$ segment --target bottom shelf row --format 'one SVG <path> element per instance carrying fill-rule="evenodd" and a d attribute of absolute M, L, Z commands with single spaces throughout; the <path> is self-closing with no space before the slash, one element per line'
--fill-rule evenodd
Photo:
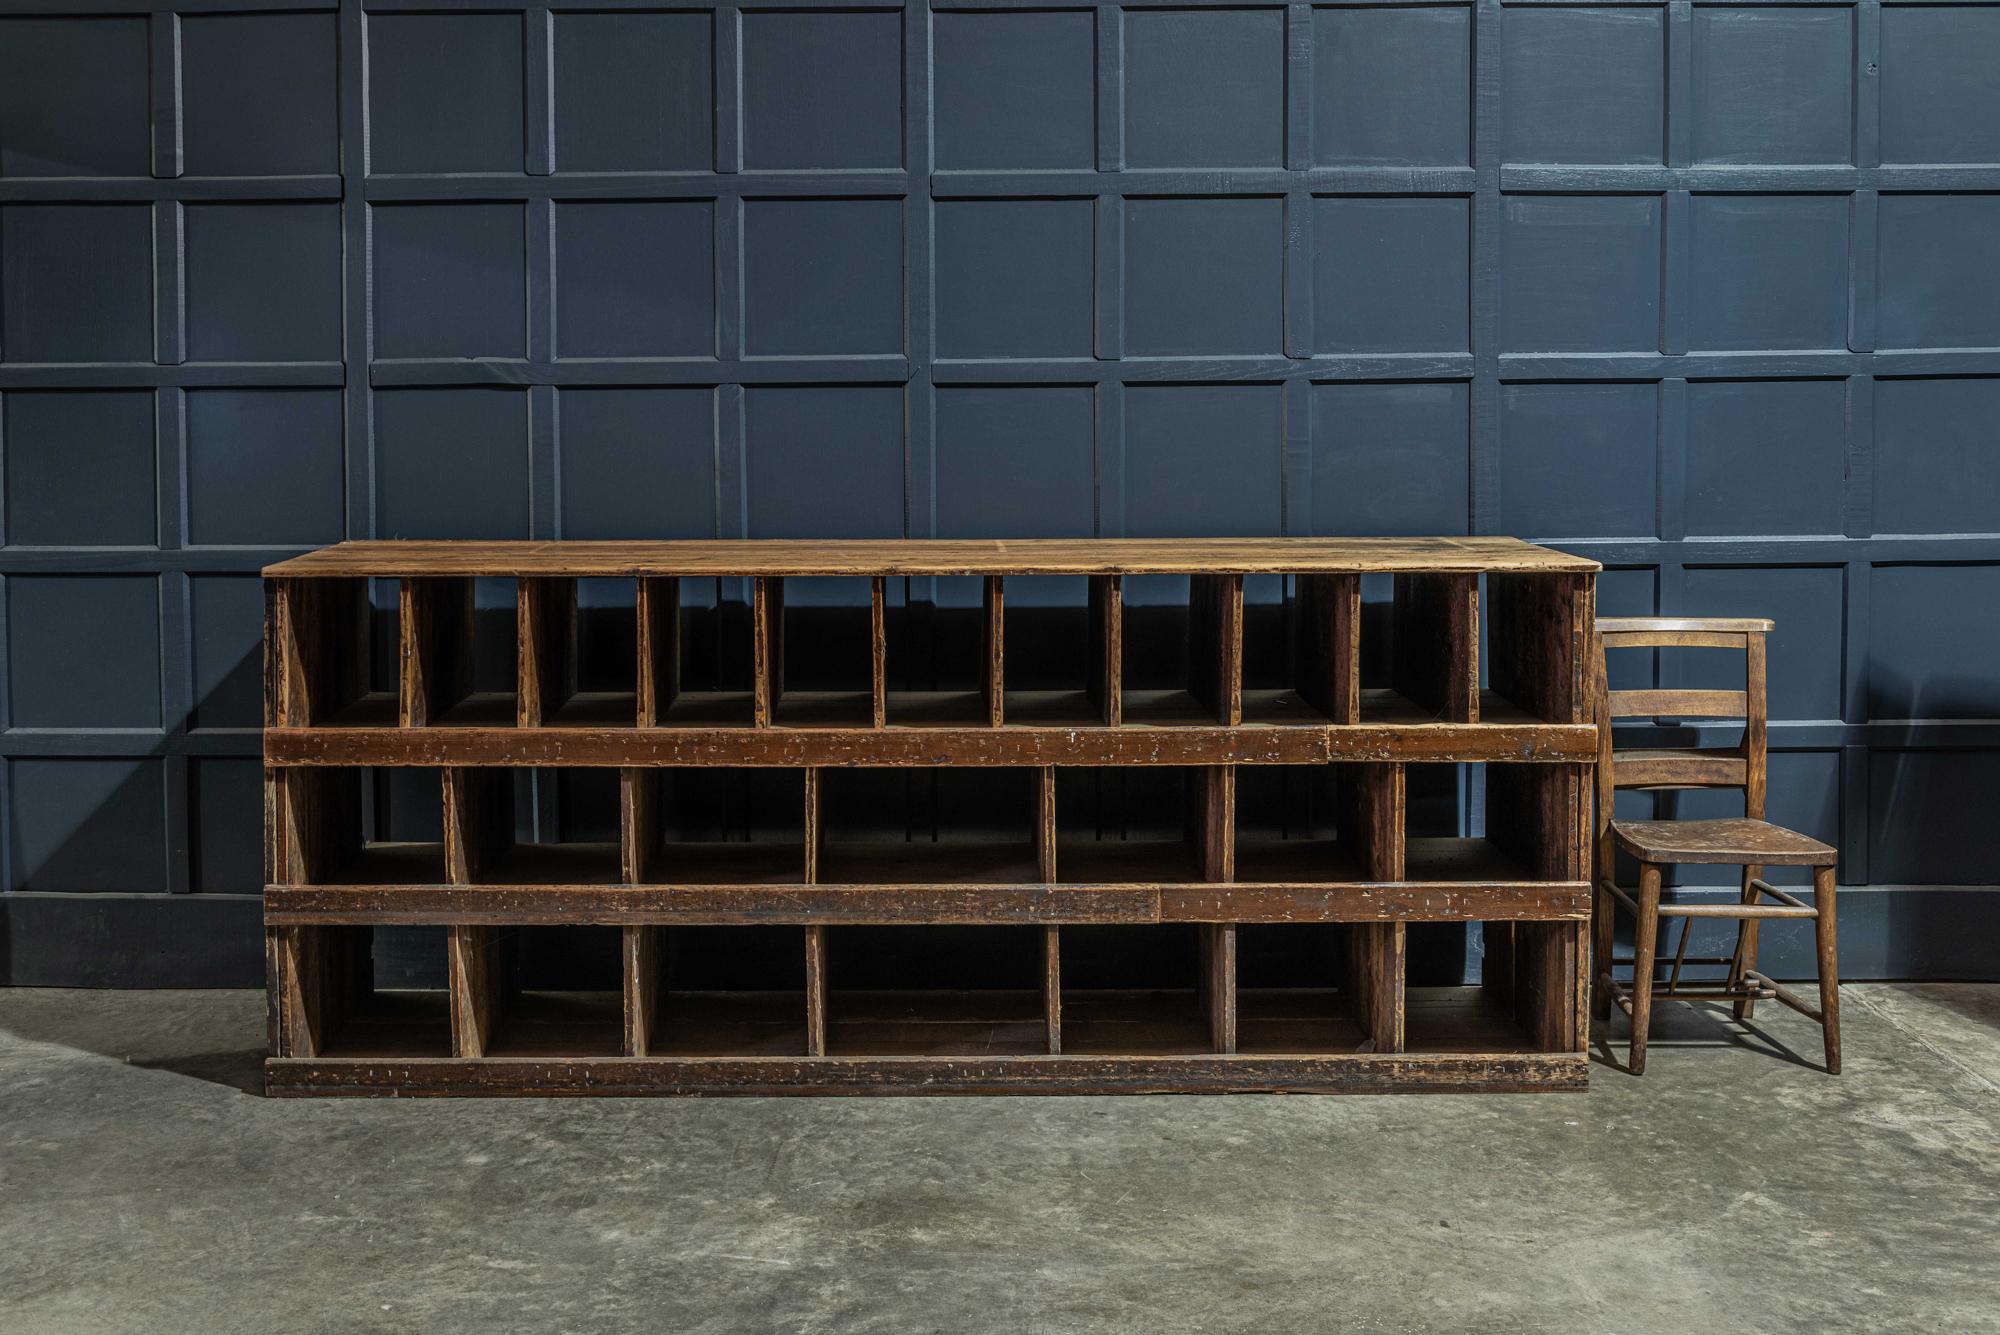
<path fill-rule="evenodd" d="M 1096 925 L 1001 927 L 732 926 L 380 927 L 346 925 L 274 928 L 274 1055 L 337 1059 L 494 1058 L 1300 1055 L 1370 1053 L 1550 1053 L 1582 1050 L 1579 923 L 1487 922 L 1458 977 L 1477 978 L 1472 986 L 1408 987 L 1407 934 L 1462 926 L 1389 923 Z"/>

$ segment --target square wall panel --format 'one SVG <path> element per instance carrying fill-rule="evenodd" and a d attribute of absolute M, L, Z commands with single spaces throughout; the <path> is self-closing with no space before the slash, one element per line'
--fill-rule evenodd
<path fill-rule="evenodd" d="M 1275 9 L 1129 9 L 1123 15 L 1125 99 L 1124 116 L 1126 165 L 1135 168 L 1198 167 L 1280 167 L 1284 165 L 1285 103 L 1285 10 Z"/>
<path fill-rule="evenodd" d="M 554 206 L 557 354 L 562 357 L 714 356 L 716 346 L 713 202 L 712 201 L 562 202 Z"/>
<path fill-rule="evenodd" d="M 887 538 L 904 536 L 904 390 L 898 386 L 752 387 L 745 391 L 745 469 L 750 538 Z"/>
<path fill-rule="evenodd" d="M 1694 567 L 1685 571 L 1681 605 L 1667 611 L 1690 616 L 1763 617 L 1775 622 L 1768 640 L 1767 691 L 1771 718 L 1797 720 L 1836 720 L 1841 717 L 1845 590 L 1844 570 L 1837 567 Z M 1745 690 L 1744 655 L 1722 651 L 1681 650 L 1682 685 L 1694 689 Z"/>
<path fill-rule="evenodd" d="M 524 170 L 525 128 L 523 65 L 524 31 L 521 13 L 451 13 L 447 14 L 373 14 L 368 17 L 369 172 L 374 173 L 519 173 Z"/>
<path fill-rule="evenodd" d="M 1324 197 L 1314 199 L 1314 348 L 1318 353 L 1463 351 L 1467 348 L 1471 205 L 1469 199 L 1422 197 Z"/>
<path fill-rule="evenodd" d="M 1658 392 L 1654 384 L 1511 384 L 1501 387 L 1500 531 L 1534 539 L 1654 536 L 1658 434 Z"/>
<path fill-rule="evenodd" d="M 1880 147 L 1884 163 L 2000 163 L 2000 53 L 2000 8 L 1989 5 L 1884 6 L 1881 13 Z"/>
<path fill-rule="evenodd" d="M 1325 536 L 1451 535 L 1469 532 L 1469 441 L 1470 387 L 1462 382 L 1445 383 L 1315 384 L 1311 392 L 1312 533 Z"/>
<path fill-rule="evenodd" d="M 381 358 L 520 357 L 525 354 L 526 241 L 524 207 L 517 203 L 374 206 L 371 211 L 374 288 L 374 353 Z"/>
<path fill-rule="evenodd" d="M 195 546 L 226 545 L 312 546 L 339 541 L 345 534 L 346 493 L 342 395 L 339 389 L 203 389 L 190 389 L 185 396 L 188 543 Z"/>
<path fill-rule="evenodd" d="M 1049 11 L 939 10 L 932 13 L 934 53 L 935 157 L 939 170 L 1000 169 L 1091 169 L 1095 164 L 1095 15 L 1089 10 Z"/>
<path fill-rule="evenodd" d="M 153 291 L 151 210 L 146 204 L 36 205 L 0 206 L 0 352 L 11 362 L 149 362 L 153 360 Z"/>
<path fill-rule="evenodd" d="M 1853 7 L 1726 7 L 1702 5 L 1693 8 L 1693 155 L 1695 162 L 1723 164 L 1847 163 L 1852 157 Z"/>
<path fill-rule="evenodd" d="M 151 169 L 148 21 L 143 17 L 87 17 L 0 18 L 0 177 L 148 176 Z"/>
<path fill-rule="evenodd" d="M 1125 330 L 1128 355 L 1276 354 L 1283 348 L 1283 200 L 1276 198 L 1132 198 L 1125 200 Z"/>
<path fill-rule="evenodd" d="M 1691 201 L 1691 304 L 1688 341 L 1696 350 L 1846 349 L 1848 331 L 1849 197 L 1842 195 L 1717 195 L 1695 195 Z"/>
<path fill-rule="evenodd" d="M 25 758 L 9 760 L 9 889 L 18 892 L 163 892 L 167 891 L 164 777 L 160 759 Z"/>
<path fill-rule="evenodd" d="M 1596 577 L 1596 614 L 1601 617 L 1624 616 L 1652 616 L 1658 612 L 1658 571 L 1650 568 L 1607 568 Z M 1657 685 L 1656 653 L 1649 650 L 1630 650 L 1606 655 L 1610 690 L 1647 689 Z"/>
<path fill-rule="evenodd" d="M 1872 568 L 1868 633 L 1868 717 L 1872 720 L 1923 719 L 1991 719 L 2000 716 L 2000 679 L 1989 667 L 2000 655 L 2000 565 L 1885 565 Z"/>
<path fill-rule="evenodd" d="M 340 206 L 332 203 L 196 204 L 185 207 L 187 356 L 190 361 L 340 361 L 342 333 Z"/>
<path fill-rule="evenodd" d="M 1281 385 L 1133 385 L 1126 387 L 1124 466 L 1125 498 L 1124 534 L 1140 537 L 1264 536 L 1282 531 L 1284 408 Z"/>
<path fill-rule="evenodd" d="M 1875 749 L 1868 756 L 1868 825 L 1870 881 L 1877 884 L 1991 885 L 1992 868 L 2000 863 L 2000 821 L 1994 821 L 1991 794 L 2000 789 L 2000 754 L 1990 751 Z"/>
<path fill-rule="evenodd" d="M 12 392 L 0 396 L 0 443 L 5 465 L 6 543 L 17 546 L 152 546 L 158 541 L 154 393 L 146 390 Z"/>
<path fill-rule="evenodd" d="M 556 169 L 563 172 L 704 171 L 713 163 L 712 15 L 703 13 L 560 13 L 554 16 L 553 84 Z"/>
<path fill-rule="evenodd" d="M 263 651 L 264 585 L 256 575 L 197 575 L 188 577 L 193 685 L 191 728 L 257 728 L 263 724 Z"/>
<path fill-rule="evenodd" d="M 1504 161 L 1525 163 L 1644 164 L 1662 162 L 1665 136 L 1664 97 L 1665 40 L 1663 8 L 1598 8 L 1512 5 L 1502 11 L 1502 148 Z"/>
<path fill-rule="evenodd" d="M 754 356 L 894 355 L 903 350 L 903 202 L 896 199 L 751 199 L 744 201 L 743 244 L 746 354 Z"/>
<path fill-rule="evenodd" d="M 528 394 L 514 388 L 385 389 L 375 393 L 376 502 L 375 537 L 383 538 L 440 539 L 521 539 L 529 535 Z"/>
<path fill-rule="evenodd" d="M 1313 12 L 1314 159 L 1320 164 L 1379 166 L 1469 166 L 1472 135 L 1472 10 L 1470 6 L 1399 6 L 1314 8 Z"/>
<path fill-rule="evenodd" d="M 1660 347 L 1660 282 L 1663 226 L 1661 200 L 1655 196 L 1509 196 L 1503 200 L 1501 252 L 1501 346 L 1509 352 L 1595 352 L 1654 351 Z"/>
<path fill-rule="evenodd" d="M 2000 194 L 1948 195 L 1884 194 L 1880 197 L 1878 229 L 1878 346 L 1885 348 L 1952 347 L 1992 347 L 2000 344 L 2000 267 L 1992 259 L 2000 250 Z"/>
<path fill-rule="evenodd" d="M 956 386 L 936 389 L 936 493 L 938 537 L 950 538 L 1089 537 L 1095 530 L 1094 388 L 1088 386 Z"/>
<path fill-rule="evenodd" d="M 896 11 L 752 10 L 742 13 L 742 159 L 747 170 L 824 169 L 898 169 L 903 161 L 902 124 L 903 86 L 902 15 Z"/>
<path fill-rule="evenodd" d="M 1878 379 L 1875 384 L 1873 529 L 1878 533 L 1988 533 L 2000 531 L 2000 449 L 1995 449 L 1995 424 L 2000 422 L 2000 379 Z"/>
<path fill-rule="evenodd" d="M 14 728 L 96 729 L 101 728 L 157 729 L 161 726 L 160 611 L 159 578 L 149 575 L 13 575 L 6 578 L 10 722 Z"/>
<path fill-rule="evenodd" d="M 1692 535 L 1839 534 L 1843 526 L 1846 419 L 1845 386 L 1840 380 L 1694 382 L 1688 385 L 1686 525 Z"/>
<path fill-rule="evenodd" d="M 705 387 L 564 389 L 558 392 L 559 448 L 559 491 L 562 509 L 562 537 L 570 539 L 633 539 L 708 538 L 716 537 L 716 447 L 714 389 Z"/>
<path fill-rule="evenodd" d="M 938 200 L 935 205 L 937 346 L 940 356 L 973 358 L 1030 357 L 1091 357 L 1095 324 L 1094 266 L 1095 204 L 1089 199 L 1027 200 Z"/>
<path fill-rule="evenodd" d="M 191 761 L 190 789 L 193 838 L 191 853 L 192 889 L 197 893 L 224 894 L 259 894 L 263 883 L 261 825 L 264 775 L 258 760 L 228 757 L 200 757 Z"/>
<path fill-rule="evenodd" d="M 335 173 L 339 170 L 336 19 L 333 13 L 187 14 L 180 21 L 184 110 L 183 141 L 185 168 L 189 175 L 267 175 Z"/>

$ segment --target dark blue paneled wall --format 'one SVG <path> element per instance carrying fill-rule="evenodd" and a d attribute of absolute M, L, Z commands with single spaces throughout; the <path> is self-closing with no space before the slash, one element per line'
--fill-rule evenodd
<path fill-rule="evenodd" d="M 1841 845 L 1851 886 L 1984 885 L 2000 877 L 2000 247 L 2000 5 L 1418 3 L 1117 6 L 556 3 L 524 10 L 433 0 L 340 3 L 7 0 L 0 8 L 0 449 L 4 455 L 1 977 L 24 981 L 251 981 L 257 978 L 259 565 L 340 536 L 510 537 L 1513 532 L 1602 558 L 1606 610 L 1773 614 L 1773 812 Z M 1990 891 L 1857 890 L 1843 914 L 1850 973 L 1990 972 Z M 919 582 L 896 590 L 900 632 L 921 642 L 958 595 Z M 1692 684 L 1700 664 L 1633 668 Z M 1442 799 L 1477 806 L 1476 774 Z"/>

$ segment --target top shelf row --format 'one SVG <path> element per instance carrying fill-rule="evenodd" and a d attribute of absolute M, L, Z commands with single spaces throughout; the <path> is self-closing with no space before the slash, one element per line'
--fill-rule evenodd
<path fill-rule="evenodd" d="M 581 575 L 591 595 L 580 614 L 578 567 L 601 572 L 593 554 L 567 563 L 571 544 L 546 544 L 539 575 L 439 570 L 485 544 L 348 544 L 349 551 L 398 548 L 399 576 L 363 575 L 324 552 L 271 568 L 267 721 L 272 728 L 853 728 L 1336 727 L 1361 724 L 1583 724 L 1584 670 L 1592 581 L 1569 557 L 1500 540 L 1442 540 L 1503 545 L 1526 567 L 1491 570 L 1283 570 L 1281 602 L 1245 608 L 1243 572 L 1201 572 L 1182 578 L 1115 572 L 1058 578 L 1079 588 L 1048 606 L 1047 580 L 1012 572 L 979 574 L 977 614 L 927 607 L 928 633 L 913 642 L 902 632 L 919 607 L 902 608 L 892 637 L 888 575 L 753 574 L 732 602 L 712 574 Z M 1363 578 L 1387 582 L 1392 597 L 1363 606 Z M 1010 609 L 1010 581 L 1024 581 L 1029 597 Z M 770 556 L 768 544 L 739 549 L 738 561 Z M 1305 563 L 1333 544 L 1301 544 Z M 1289 543 L 1263 543 L 1271 553 L 1295 555 Z M 1528 554 L 1544 555 L 1556 569 L 1534 568 Z M 1414 544 L 1382 544 L 1403 560 Z M 1084 558 L 1097 544 L 1061 544 Z"/>

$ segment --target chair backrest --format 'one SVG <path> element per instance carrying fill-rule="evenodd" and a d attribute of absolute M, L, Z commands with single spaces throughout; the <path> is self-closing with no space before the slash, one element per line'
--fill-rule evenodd
<path fill-rule="evenodd" d="M 1634 617 L 1597 620 L 1594 689 L 1599 737 L 1597 828 L 1601 841 L 1608 829 L 1616 789 L 1663 789 L 1741 787 L 1745 794 L 1745 816 L 1762 820 L 1765 813 L 1767 745 L 1766 638 L 1774 623 L 1762 618 L 1700 618 Z M 1609 690 L 1606 654 L 1615 649 L 1697 648 L 1740 651 L 1746 656 L 1744 690 L 1671 689 Z M 1741 745 L 1731 749 L 1688 747 L 1655 748 L 1615 753 L 1612 723 L 1621 718 L 1743 719 L 1745 724 Z"/>

